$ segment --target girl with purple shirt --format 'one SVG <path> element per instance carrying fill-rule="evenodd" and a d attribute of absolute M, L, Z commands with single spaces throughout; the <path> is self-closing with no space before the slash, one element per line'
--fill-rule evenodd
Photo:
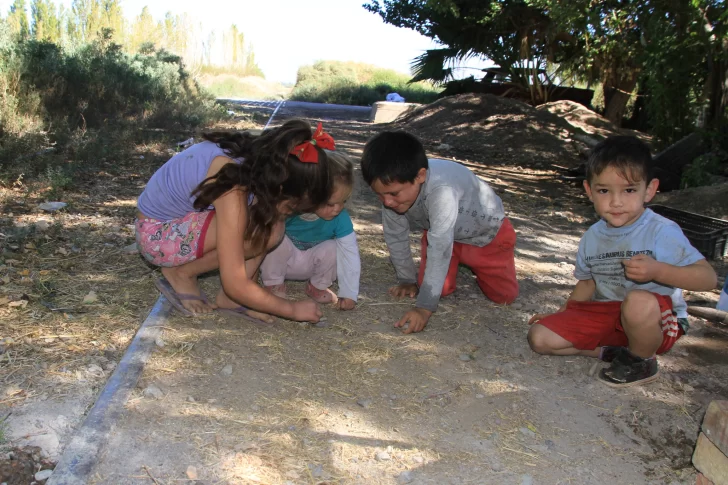
<path fill-rule="evenodd" d="M 334 140 L 319 127 L 313 136 L 309 124 L 301 120 L 292 120 L 259 136 L 243 133 L 211 133 L 204 136 L 205 140 L 174 156 L 154 173 L 138 201 L 138 214 L 135 222 L 137 244 L 142 255 L 153 265 L 160 266 L 163 277 L 156 282 L 157 287 L 177 310 L 188 316 L 216 309 L 272 322 L 271 314 L 297 321 L 318 321 L 322 315 L 319 305 L 312 300 L 293 302 L 276 296 L 256 284 L 258 268 L 264 256 L 280 242 L 284 234 L 284 218 L 291 213 L 310 210 L 327 201 L 332 193 L 325 148 L 334 149 Z M 214 302 L 209 302 L 196 283 L 199 275 L 219 268 L 222 286 Z"/>

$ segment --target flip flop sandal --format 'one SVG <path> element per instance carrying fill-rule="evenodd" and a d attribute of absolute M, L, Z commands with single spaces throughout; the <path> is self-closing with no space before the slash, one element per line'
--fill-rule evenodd
<path fill-rule="evenodd" d="M 246 319 L 255 323 L 262 324 L 268 326 L 272 324 L 266 321 L 250 316 L 249 313 L 249 309 L 243 306 L 240 306 L 232 309 L 218 307 L 216 310 L 221 313 L 245 318 Z"/>
<path fill-rule="evenodd" d="M 183 315 L 189 317 L 195 316 L 196 314 L 183 306 L 182 301 L 201 301 L 205 303 L 209 303 L 204 294 L 198 295 L 179 293 L 174 290 L 171 285 L 166 279 L 162 278 L 155 281 L 155 285 L 160 292 L 170 303 L 173 307 Z"/>

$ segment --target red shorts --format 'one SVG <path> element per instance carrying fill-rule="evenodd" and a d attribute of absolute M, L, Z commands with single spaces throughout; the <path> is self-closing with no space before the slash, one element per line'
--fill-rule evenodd
<path fill-rule="evenodd" d="M 519 287 L 517 282 L 514 255 L 516 239 L 516 234 L 508 218 L 505 218 L 495 238 L 485 246 L 481 247 L 455 242 L 448 271 L 441 295 L 446 296 L 454 292 L 456 288 L 456 282 L 459 263 L 469 267 L 475 274 L 477 283 L 487 298 L 494 302 L 501 304 L 511 304 L 519 294 Z M 427 231 L 423 231 L 421 253 L 421 260 L 418 278 L 418 285 L 422 286 L 427 258 Z"/>
<path fill-rule="evenodd" d="M 628 339 L 621 323 L 621 301 L 596 302 L 588 302 L 568 301 L 566 310 L 548 316 L 537 322 L 573 344 L 576 349 L 585 350 L 591 350 L 603 346 L 628 346 Z M 657 299 L 660 306 L 663 341 L 656 353 L 661 354 L 667 352 L 684 333 L 672 309 L 672 299 L 668 296 L 653 294 Z"/>

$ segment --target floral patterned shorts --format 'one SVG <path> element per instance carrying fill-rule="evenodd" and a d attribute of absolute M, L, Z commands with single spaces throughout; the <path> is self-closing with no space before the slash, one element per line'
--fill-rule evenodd
<path fill-rule="evenodd" d="M 165 221 L 148 218 L 135 219 L 137 246 L 143 257 L 153 265 L 167 267 L 176 267 L 198 259 L 204 254 L 203 247 L 207 230 L 215 215 L 215 210 L 192 212 L 181 218 Z"/>

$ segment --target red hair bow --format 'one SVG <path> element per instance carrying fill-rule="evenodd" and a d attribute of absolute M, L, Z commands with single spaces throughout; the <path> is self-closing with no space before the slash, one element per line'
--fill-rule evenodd
<path fill-rule="evenodd" d="M 308 163 L 318 163 L 318 151 L 314 148 L 317 146 L 323 149 L 334 150 L 335 148 L 335 143 L 333 138 L 329 134 L 324 132 L 322 127 L 322 123 L 319 122 L 311 140 L 309 140 L 294 147 L 290 152 L 290 154 L 296 156 L 301 162 Z"/>

